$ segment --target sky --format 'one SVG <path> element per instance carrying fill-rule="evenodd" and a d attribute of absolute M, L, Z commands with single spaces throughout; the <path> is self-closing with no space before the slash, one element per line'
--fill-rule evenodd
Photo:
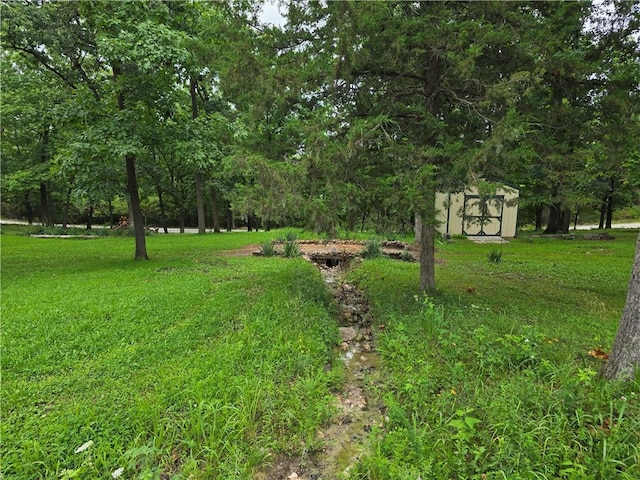
<path fill-rule="evenodd" d="M 267 0 L 263 5 L 261 13 L 259 17 L 262 22 L 270 24 L 277 26 L 282 26 L 287 22 L 283 15 L 280 14 L 280 8 L 278 4 L 277 0 Z"/>

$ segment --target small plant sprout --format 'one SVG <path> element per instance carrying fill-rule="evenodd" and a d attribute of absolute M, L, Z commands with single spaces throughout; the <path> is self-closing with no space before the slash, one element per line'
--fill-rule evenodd
<path fill-rule="evenodd" d="M 496 249 L 492 249 L 488 254 L 487 257 L 490 262 L 495 263 L 497 264 L 502 262 L 502 251 L 500 251 Z"/>

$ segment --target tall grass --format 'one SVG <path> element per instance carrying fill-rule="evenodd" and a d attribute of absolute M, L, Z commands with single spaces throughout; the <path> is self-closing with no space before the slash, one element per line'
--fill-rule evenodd
<path fill-rule="evenodd" d="M 266 239 L 267 234 L 233 234 L 217 236 L 155 236 L 148 239 L 151 262 L 133 262 L 131 240 L 114 238 L 80 241 L 2 236 L 2 471 L 5 478 L 105 478 L 122 467 L 124 478 L 248 478 L 276 452 L 297 453 L 315 443 L 315 431 L 332 413 L 329 391 L 340 379 L 338 372 L 324 368 L 332 363 L 338 330 L 327 309 L 330 299 L 314 267 L 300 260 L 290 261 L 274 258 L 225 258 L 217 252 Z M 94 446 L 75 454 L 75 450 L 90 439 Z"/>

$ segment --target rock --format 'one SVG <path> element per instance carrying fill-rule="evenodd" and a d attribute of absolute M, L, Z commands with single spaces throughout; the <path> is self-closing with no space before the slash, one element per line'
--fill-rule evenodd
<path fill-rule="evenodd" d="M 355 328 L 351 327 L 340 327 L 339 329 L 341 337 L 344 343 L 345 342 L 349 342 L 355 339 L 358 333 L 357 332 Z"/>
<path fill-rule="evenodd" d="M 290 480 L 296 480 L 300 478 L 296 472 L 292 472 L 287 478 Z"/>
<path fill-rule="evenodd" d="M 344 341 L 346 342 L 342 342 L 341 346 L 341 350 L 344 351 L 348 350 L 349 346 L 348 342 Z"/>

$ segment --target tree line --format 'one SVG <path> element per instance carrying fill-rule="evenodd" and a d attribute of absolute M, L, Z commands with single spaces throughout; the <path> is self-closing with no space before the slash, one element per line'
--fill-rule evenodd
<path fill-rule="evenodd" d="M 602 226 L 610 226 L 613 211 L 636 200 L 640 183 L 639 124 L 640 63 L 638 37 L 640 10 L 637 2 L 287 2 L 285 26 L 264 25 L 260 19 L 260 1 L 202 2 L 36 1 L 6 2 L 2 8 L 2 211 L 53 224 L 98 215 L 113 222 L 125 214 L 136 229 L 136 258 L 147 258 L 143 226 L 196 225 L 202 233 L 207 225 L 218 231 L 239 219 L 251 225 L 298 224 L 333 233 L 340 227 L 350 229 L 407 230 L 421 218 L 422 288 L 434 288 L 435 191 L 456 191 L 482 180 L 515 184 L 521 189 L 520 215 L 548 233 L 565 232 L 577 214 L 586 209 L 600 210 Z"/>

